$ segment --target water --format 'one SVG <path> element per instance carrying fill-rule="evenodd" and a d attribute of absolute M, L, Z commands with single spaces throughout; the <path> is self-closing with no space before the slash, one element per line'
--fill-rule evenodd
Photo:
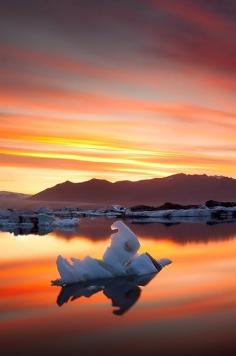
<path fill-rule="evenodd" d="M 131 228 L 139 235 L 143 251 L 147 251 L 157 258 L 168 257 L 174 262 L 165 268 L 144 286 L 138 287 L 136 281 L 130 281 L 111 286 L 110 297 L 129 308 L 121 316 L 114 313 L 118 308 L 111 305 L 111 299 L 101 291 L 96 292 L 91 286 L 85 292 L 95 293 L 89 297 L 81 297 L 71 301 L 65 302 L 67 298 L 82 292 L 77 290 L 68 290 L 57 299 L 61 291 L 60 287 L 51 286 L 50 281 L 58 277 L 55 262 L 56 257 L 59 253 L 68 258 L 72 256 L 83 257 L 89 255 L 100 258 L 109 240 L 111 219 L 83 219 L 77 232 L 54 232 L 44 236 L 15 236 L 9 233 L 0 233 L 0 347 L 2 355 L 95 355 L 103 354 L 120 355 L 142 354 L 149 352 L 157 355 L 161 353 L 177 355 L 204 354 L 235 354 L 236 320 L 236 223 L 215 225 L 193 224 L 166 226 L 159 224 L 130 224 Z"/>

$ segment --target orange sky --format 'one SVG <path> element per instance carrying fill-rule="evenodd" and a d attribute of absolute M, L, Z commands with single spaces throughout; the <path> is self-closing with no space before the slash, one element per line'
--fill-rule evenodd
<path fill-rule="evenodd" d="M 2 5 L 0 17 L 0 130 L 1 134 L 0 149 L 0 189 L 30 193 L 34 193 L 65 180 L 82 181 L 95 177 L 115 181 L 125 179 L 135 180 L 165 176 L 181 172 L 231 176 L 236 178 L 236 145 L 235 62 L 235 34 L 236 28 L 233 16 L 234 5 L 227 0 L 223 9 L 218 1 L 208 5 L 203 1 L 191 0 L 187 2 L 143 0 L 134 6 L 132 0 L 122 1 L 117 4 L 105 1 L 100 5 L 95 1 L 74 4 L 73 8 L 63 0 L 60 7 L 51 2 L 44 6 L 24 0 L 25 6 L 20 6 L 17 1 Z"/>

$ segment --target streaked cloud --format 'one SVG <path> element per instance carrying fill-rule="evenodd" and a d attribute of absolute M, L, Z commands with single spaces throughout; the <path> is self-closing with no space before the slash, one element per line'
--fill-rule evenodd
<path fill-rule="evenodd" d="M 107 0 L 67 1 L 41 3 L 24 0 L 20 2 L 12 0 L 1 4 L 0 27 L 0 127 L 1 133 L 0 152 L 1 168 L 4 173 L 1 178 L 1 190 L 8 190 L 33 192 L 66 179 L 79 181 L 93 177 L 104 178 L 111 180 L 151 178 L 181 172 L 236 176 L 235 160 L 236 112 L 235 96 L 236 52 L 235 38 L 236 28 L 234 15 L 236 7 L 230 0 L 209 2 L 202 1 L 142 0 L 138 2 L 133 0 L 113 2 Z M 25 185 L 21 178 L 25 176 L 34 176 L 34 183 Z"/>

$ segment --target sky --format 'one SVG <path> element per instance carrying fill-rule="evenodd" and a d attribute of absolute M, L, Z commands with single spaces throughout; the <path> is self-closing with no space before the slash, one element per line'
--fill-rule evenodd
<path fill-rule="evenodd" d="M 66 180 L 77 182 L 95 178 L 106 179 L 110 181 L 147 179 L 166 176 L 177 173 L 223 175 L 236 178 L 236 31 L 236 2 L 232 0 L 118 0 L 7 0 L 0 3 L 0 189 L 32 194 Z"/>

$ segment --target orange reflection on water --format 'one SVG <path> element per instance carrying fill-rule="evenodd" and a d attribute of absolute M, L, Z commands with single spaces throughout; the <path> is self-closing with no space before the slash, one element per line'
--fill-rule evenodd
<path fill-rule="evenodd" d="M 167 257 L 172 259 L 173 263 L 160 272 L 146 287 L 142 287 L 142 294 L 137 303 L 122 318 L 112 315 L 111 300 L 107 299 L 101 290 L 89 298 L 83 297 L 67 303 L 60 308 L 56 304 L 56 300 L 61 288 L 50 286 L 50 281 L 58 277 L 55 262 L 57 254 L 62 254 L 68 258 L 72 256 L 84 257 L 88 254 L 100 258 L 108 243 L 107 239 L 94 241 L 82 235 L 78 238 L 68 239 L 59 238 L 57 234 L 52 234 L 42 237 L 30 236 L 21 238 L 4 233 L 1 234 L 0 265 L 1 292 L 0 307 L 1 317 L 0 330 L 5 342 L 13 335 L 16 342 L 29 335 L 35 343 L 39 332 L 50 345 L 50 337 L 63 337 L 59 342 L 63 348 L 71 334 L 78 338 L 87 337 L 89 333 L 95 333 L 99 335 L 101 329 L 109 335 L 114 331 L 119 334 L 123 328 L 131 330 L 155 323 L 157 330 L 163 334 L 162 325 L 168 322 L 171 328 L 177 321 L 181 325 L 191 319 L 196 332 L 203 333 L 209 323 L 216 319 L 221 324 L 221 328 L 215 329 L 215 337 L 222 337 L 222 328 L 234 323 L 236 307 L 235 297 L 236 289 L 236 236 L 232 239 L 197 243 L 197 242 L 182 244 L 167 240 L 160 236 L 158 240 L 154 238 L 141 238 L 142 251 L 147 251 L 156 257 Z M 145 336 L 151 343 L 161 342 L 149 335 Z M 177 332 L 172 329 L 173 342 L 177 342 Z M 231 331 L 223 337 L 230 338 Z M 198 330 L 200 324 L 202 329 Z"/>

